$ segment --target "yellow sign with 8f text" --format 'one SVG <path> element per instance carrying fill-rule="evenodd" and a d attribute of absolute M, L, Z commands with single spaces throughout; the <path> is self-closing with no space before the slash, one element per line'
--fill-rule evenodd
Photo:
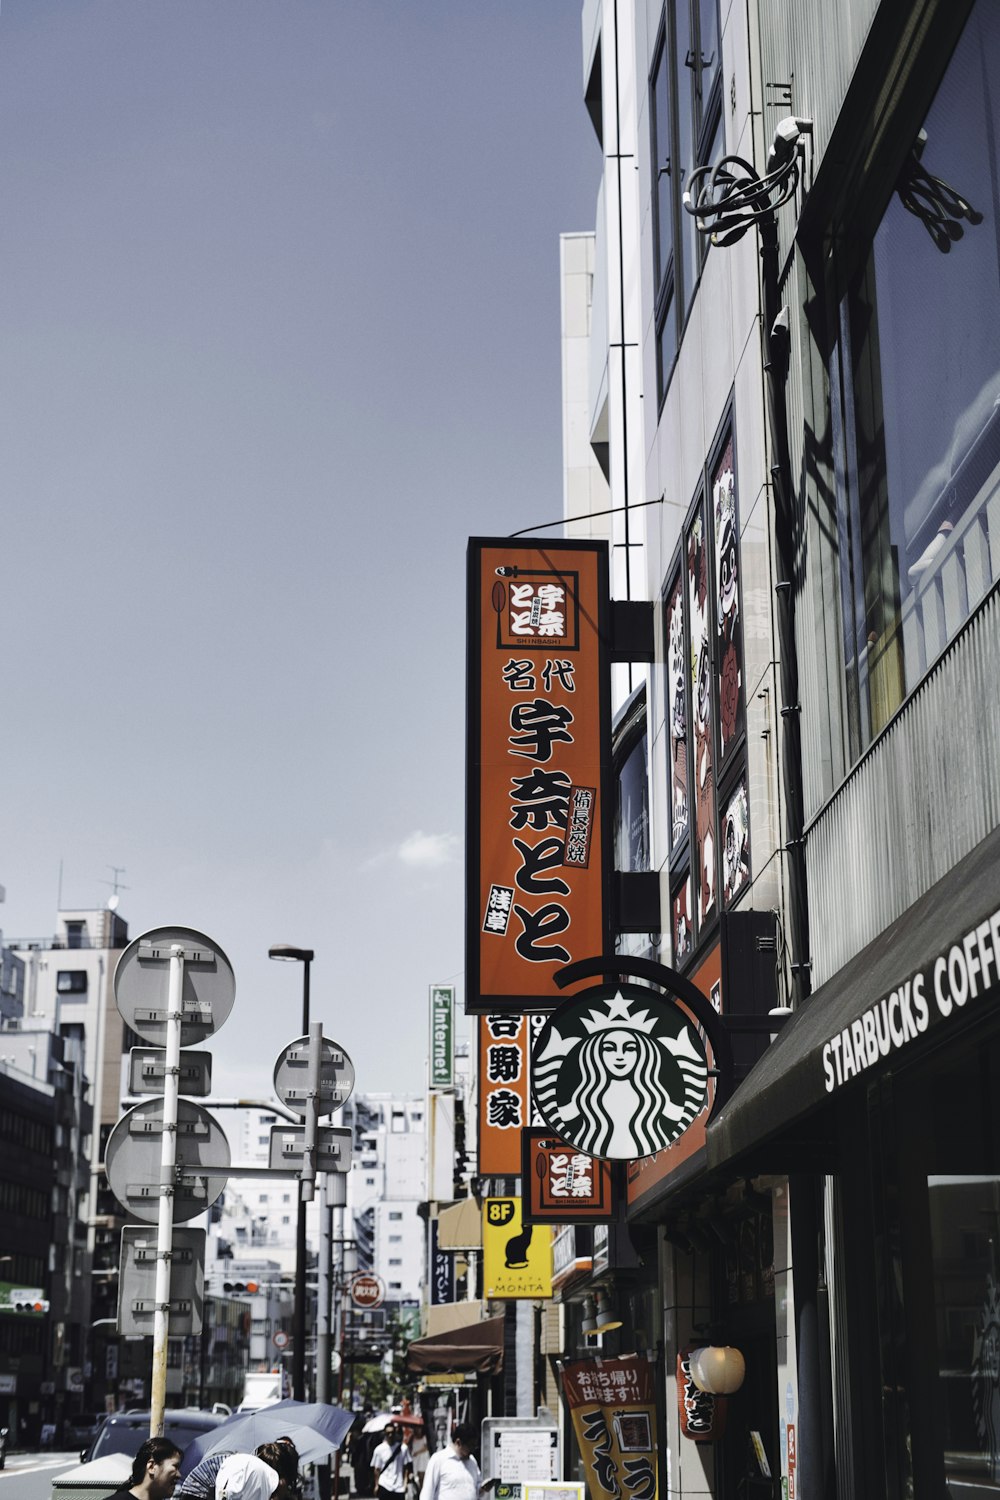
<path fill-rule="evenodd" d="M 522 1225 L 521 1197 L 487 1198 L 483 1205 L 484 1292 L 486 1297 L 501 1299 L 543 1299 L 552 1297 L 552 1259 L 551 1230 L 549 1226 Z"/>

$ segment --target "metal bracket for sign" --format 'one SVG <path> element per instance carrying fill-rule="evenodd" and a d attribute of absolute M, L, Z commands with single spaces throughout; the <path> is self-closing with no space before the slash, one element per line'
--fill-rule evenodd
<path fill-rule="evenodd" d="M 131 1311 L 137 1316 L 154 1314 L 157 1310 L 173 1313 L 181 1316 L 192 1314 L 193 1305 L 190 1299 L 173 1299 L 166 1303 L 160 1304 L 151 1299 L 135 1299 L 130 1303 Z"/>
<path fill-rule="evenodd" d="M 194 1251 L 189 1247 L 179 1247 L 167 1252 L 160 1252 L 155 1248 L 150 1249 L 143 1245 L 136 1245 L 134 1253 L 134 1260 L 137 1265 L 156 1261 L 161 1258 L 169 1260 L 175 1265 L 193 1264 L 195 1260 Z"/>
<path fill-rule="evenodd" d="M 173 1195 L 182 1184 L 186 1198 L 204 1198 L 207 1193 L 207 1182 L 210 1177 L 218 1175 L 218 1169 L 195 1169 L 198 1176 L 190 1176 L 184 1173 L 178 1168 L 173 1168 L 169 1182 L 158 1184 L 127 1184 L 126 1193 L 129 1200 L 145 1200 L 157 1198 L 163 1195 Z"/>
<path fill-rule="evenodd" d="M 162 1120 L 142 1118 L 138 1119 L 132 1118 L 129 1123 L 129 1134 L 134 1135 L 149 1135 L 160 1134 L 167 1130 L 173 1130 L 186 1137 L 207 1139 L 211 1133 L 210 1127 L 202 1120 L 180 1120 L 175 1123 L 166 1123 Z M 174 1074 L 179 1070 L 173 1070 Z"/>
<path fill-rule="evenodd" d="M 309 1064 L 309 1046 L 302 1047 L 293 1045 L 286 1049 L 284 1056 L 286 1062 L 299 1064 L 305 1066 Z M 324 1064 L 338 1066 L 343 1065 L 345 1058 L 344 1050 L 332 1046 L 323 1056 L 322 1060 Z"/>
<path fill-rule="evenodd" d="M 323 1112 L 331 1113 L 333 1109 L 341 1107 L 351 1095 L 353 1088 L 344 1090 L 339 1089 L 321 1089 L 317 1097 L 324 1106 L 331 1106 Z M 314 1096 L 312 1091 L 307 1088 L 297 1089 L 288 1086 L 285 1092 L 285 1100 L 292 1106 L 294 1101 L 300 1100 L 307 1103 Z"/>
<path fill-rule="evenodd" d="M 260 1178 L 271 1177 L 278 1179 L 300 1178 L 302 1168 L 296 1168 L 290 1164 L 279 1167 L 249 1165 L 241 1167 L 226 1166 L 224 1170 L 226 1178 Z M 176 1172 L 177 1180 L 188 1188 L 191 1183 L 204 1183 L 209 1177 L 216 1175 L 217 1169 L 194 1166 L 180 1166 Z M 323 1167 L 317 1167 L 317 1174 L 335 1178 L 346 1176 L 346 1167 L 330 1171 Z M 159 1192 L 157 1188 L 150 1192 Z"/>
<path fill-rule="evenodd" d="M 172 938 L 166 942 L 144 939 L 139 939 L 138 954 L 140 960 L 145 959 L 163 962 L 168 961 L 174 952 L 186 963 L 193 963 L 197 962 L 214 963 L 217 957 L 215 950 L 207 945 L 185 945 Z"/>
<path fill-rule="evenodd" d="M 212 1002 L 195 999 L 186 1001 L 179 1013 L 183 1019 L 193 1019 L 210 1020 L 212 1016 Z M 140 1024 L 165 1025 L 170 1013 L 161 1007 L 140 1007 L 135 1008 L 135 1018 Z"/>

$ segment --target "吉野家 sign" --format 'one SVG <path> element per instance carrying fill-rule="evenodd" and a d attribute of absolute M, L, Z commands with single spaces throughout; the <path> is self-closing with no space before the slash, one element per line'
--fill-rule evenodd
<path fill-rule="evenodd" d="M 454 1021 L 455 987 L 446 985 L 431 985 L 430 990 L 430 1088 L 452 1088 L 454 1084 Z"/>
<path fill-rule="evenodd" d="M 688 1013 L 661 993 L 633 983 L 595 987 L 573 997 L 548 1017 L 532 1049 L 532 1089 L 537 1108 L 550 1129 L 570 1145 L 591 1156 L 625 1160 L 644 1157 L 664 1149 L 691 1125 L 708 1102 L 708 1068 L 703 1038 Z"/>
<path fill-rule="evenodd" d="M 469 540 L 467 899 L 466 1010 L 471 1013 L 552 1009 L 562 998 L 552 979 L 563 965 L 603 950 L 609 921 L 607 772 L 610 765 L 609 591 L 606 542 Z"/>
<path fill-rule="evenodd" d="M 521 1131 L 532 1122 L 530 1086 L 530 1054 L 532 1037 L 545 1019 L 540 1015 L 526 1016 L 502 1011 L 481 1016 L 478 1021 L 479 1035 L 478 1102 L 477 1118 L 479 1171 L 486 1176 L 517 1176 L 521 1170 Z"/>

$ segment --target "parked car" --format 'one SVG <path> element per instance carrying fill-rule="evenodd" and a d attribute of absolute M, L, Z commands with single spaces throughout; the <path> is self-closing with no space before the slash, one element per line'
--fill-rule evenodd
<path fill-rule="evenodd" d="M 151 1412 L 147 1409 L 111 1414 L 101 1425 L 95 1437 L 81 1455 L 81 1462 L 86 1463 L 113 1453 L 123 1453 L 133 1457 L 144 1440 L 149 1436 Z M 226 1419 L 223 1414 L 192 1408 L 166 1409 L 164 1416 L 164 1435 L 171 1440 L 182 1450 L 197 1437 L 217 1426 Z"/>
<path fill-rule="evenodd" d="M 94 1440 L 107 1417 L 107 1413 L 84 1412 L 70 1415 L 64 1420 L 63 1435 L 63 1443 L 66 1448 L 85 1450 Z"/>

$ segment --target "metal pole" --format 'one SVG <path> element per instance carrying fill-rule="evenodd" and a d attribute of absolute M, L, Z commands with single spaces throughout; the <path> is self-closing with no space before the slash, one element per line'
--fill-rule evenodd
<path fill-rule="evenodd" d="M 183 1001 L 184 951 L 180 944 L 171 945 L 165 1045 L 165 1068 L 159 1204 L 151 1390 L 150 1437 L 163 1436 L 168 1346 L 170 1283 L 170 1263 L 172 1244 L 176 1156 L 182 1007 Z"/>
<path fill-rule="evenodd" d="M 306 1226 L 306 1200 L 300 1190 L 297 1212 L 295 1297 L 293 1325 L 292 1371 L 293 1397 L 298 1400 L 305 1400 L 305 1351 L 306 1331 L 305 1288 L 307 1249 Z M 310 1028 L 310 961 L 306 958 L 303 962 L 303 995 L 302 1034 L 308 1036 Z"/>
<path fill-rule="evenodd" d="M 346 1192 L 346 1173 L 338 1185 L 333 1242 L 339 1246 L 339 1264 L 332 1280 L 336 1293 L 335 1316 L 335 1328 L 338 1356 L 337 1385 L 337 1404 L 343 1406 L 344 1380 L 344 1298 L 346 1285 L 345 1278 L 345 1240 L 344 1236 Z M 340 1500 L 341 1446 L 335 1452 L 333 1476 L 333 1500 Z"/>
<path fill-rule="evenodd" d="M 298 1400 L 306 1400 L 305 1364 L 306 1328 L 306 1204 L 313 1198 L 316 1175 L 316 1147 L 322 1059 L 322 1024 L 318 1022 L 309 1027 L 309 1067 L 308 1096 L 304 1130 L 304 1157 L 299 1191 L 295 1307 L 295 1324 L 293 1346 L 293 1397 Z M 305 967 L 304 1010 L 308 1009 L 308 963 Z"/>
<path fill-rule="evenodd" d="M 331 1223 L 332 1211 L 328 1204 L 328 1174 L 322 1173 L 319 1177 L 320 1244 L 318 1270 L 318 1308 L 316 1354 L 316 1402 L 327 1403 L 330 1398 L 330 1295 Z"/>

